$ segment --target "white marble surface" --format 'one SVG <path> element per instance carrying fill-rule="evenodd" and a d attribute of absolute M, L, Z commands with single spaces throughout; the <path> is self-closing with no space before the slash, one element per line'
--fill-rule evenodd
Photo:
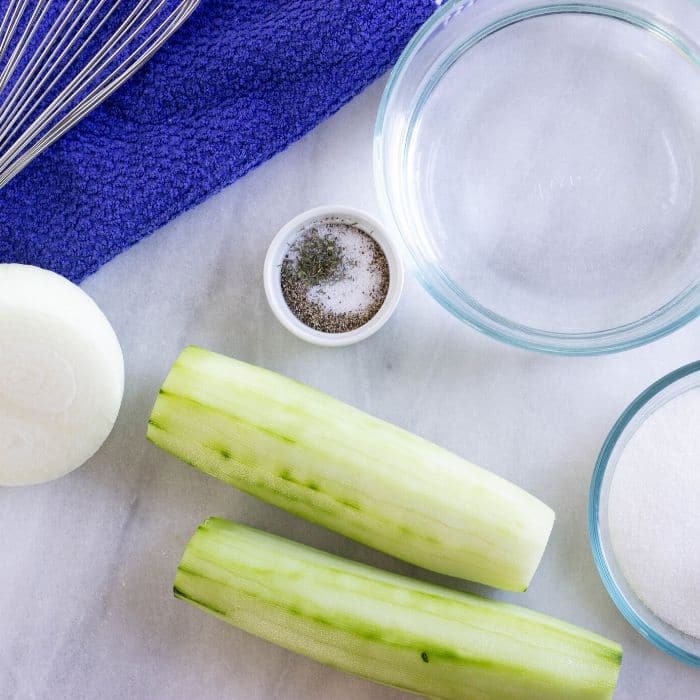
<path fill-rule="evenodd" d="M 666 372 L 698 357 L 700 330 L 698 322 L 650 346 L 620 355 L 587 359 L 556 358 L 513 349 L 486 338 L 453 319 L 410 278 L 396 316 L 372 339 L 347 349 L 317 349 L 294 338 L 279 326 L 266 306 L 260 279 L 266 244 L 284 222 L 307 207 L 338 201 L 377 212 L 371 174 L 371 131 L 382 85 L 375 85 L 297 145 L 113 261 L 84 284 L 114 323 L 126 357 L 127 391 L 118 424 L 102 451 L 80 470 L 52 484 L 0 492 L 0 699 L 140 698 L 255 699 L 400 698 L 403 694 L 331 670 L 243 633 L 171 597 L 171 586 L 176 564 L 187 539 L 200 520 L 216 513 L 363 561 L 438 581 L 440 577 L 417 570 L 251 499 L 163 453 L 144 440 L 146 420 L 160 382 L 182 346 L 193 342 L 291 375 L 446 446 L 526 487 L 554 507 L 559 517 L 539 572 L 527 594 L 486 593 L 513 600 L 582 625 L 622 642 L 626 650 L 617 698 L 690 699 L 700 697 L 700 670 L 688 668 L 652 647 L 630 628 L 611 603 L 596 573 L 587 538 L 587 493 L 593 464 L 605 435 L 620 412 L 638 392 Z"/>

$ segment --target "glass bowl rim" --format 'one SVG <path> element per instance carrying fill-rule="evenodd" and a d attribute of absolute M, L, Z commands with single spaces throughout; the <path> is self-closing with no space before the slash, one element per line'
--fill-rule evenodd
<path fill-rule="evenodd" d="M 467 11 L 480 0 L 448 0 L 424 22 L 405 47 L 391 71 L 379 104 L 373 133 L 373 163 L 375 187 L 384 218 L 395 232 L 416 278 L 430 296 L 454 316 L 487 336 L 516 347 L 552 354 L 574 356 L 593 356 L 620 352 L 647 344 L 674 332 L 700 316 L 700 269 L 694 282 L 662 305 L 636 320 L 620 325 L 595 331 L 577 332 L 559 332 L 527 326 L 500 315 L 481 305 L 464 290 L 455 291 L 453 282 L 444 280 L 445 275 L 438 266 L 422 259 L 396 223 L 386 173 L 387 160 L 384 154 L 384 135 L 392 115 L 391 100 L 401 83 L 406 69 L 432 34 L 453 17 Z M 659 30 L 672 45 L 687 55 L 700 71 L 700 60 L 684 41 L 666 28 L 623 9 L 618 0 L 567 2 L 563 0 L 544 0 L 536 8 L 536 14 L 528 14 L 525 19 L 554 13 L 593 14 L 631 21 L 638 26 Z M 409 122 L 423 107 L 423 99 L 412 104 Z M 523 13 L 515 10 L 501 16 L 498 25 Z M 433 75 L 439 62 L 434 62 L 428 72 Z M 523 0 L 523 8 L 531 7 L 533 3 Z M 698 0 L 687 0 L 689 5 L 699 5 Z M 683 306 L 687 307 L 674 316 L 673 311 Z M 645 3 L 639 2 L 641 13 Z"/>
<path fill-rule="evenodd" d="M 601 493 L 610 458 L 617 443 L 636 416 L 649 402 L 672 385 L 689 376 L 700 371 L 700 361 L 695 361 L 670 372 L 655 382 L 638 395 L 622 413 L 604 441 L 593 472 L 589 493 L 588 516 L 588 531 L 594 560 L 601 579 L 612 601 L 629 624 L 640 634 L 657 647 L 671 656 L 692 666 L 700 666 L 700 655 L 690 652 L 671 641 L 663 634 L 646 622 L 638 613 L 635 606 L 631 604 L 617 585 L 608 564 L 608 558 L 615 558 L 608 541 L 605 551 L 600 526 L 599 517 Z M 654 618 L 658 619 L 654 612 L 649 610 Z"/>

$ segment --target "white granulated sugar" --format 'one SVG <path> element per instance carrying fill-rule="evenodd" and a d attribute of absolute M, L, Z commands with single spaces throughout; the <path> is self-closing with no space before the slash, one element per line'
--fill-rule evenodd
<path fill-rule="evenodd" d="M 363 312 L 376 300 L 382 289 L 383 279 L 382 271 L 374 262 L 375 243 L 367 234 L 353 226 L 330 222 L 317 224 L 315 227 L 320 235 L 334 237 L 342 248 L 347 268 L 343 279 L 317 285 L 309 290 L 308 300 L 321 305 L 326 311 L 336 314 Z"/>
<path fill-rule="evenodd" d="M 645 420 L 624 448 L 612 479 L 609 497 L 609 524 L 612 547 L 624 575 L 630 585 L 646 606 L 660 618 L 682 632 L 700 639 L 700 388 L 694 388 L 671 400 Z"/>

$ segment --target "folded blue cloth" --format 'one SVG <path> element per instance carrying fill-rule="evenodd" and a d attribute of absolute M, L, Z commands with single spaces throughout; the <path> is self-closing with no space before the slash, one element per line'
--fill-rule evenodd
<path fill-rule="evenodd" d="M 392 64 L 413 33 L 435 8 L 435 0 L 204 0 L 192 17 L 142 71 L 0 191 L 0 261 L 37 264 L 79 282 L 124 249 L 274 155 L 329 116 Z"/>

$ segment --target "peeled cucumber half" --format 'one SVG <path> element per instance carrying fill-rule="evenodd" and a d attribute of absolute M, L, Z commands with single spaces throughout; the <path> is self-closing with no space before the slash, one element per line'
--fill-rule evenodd
<path fill-rule="evenodd" d="M 121 348 L 112 327 L 95 302 L 80 288 L 59 275 L 36 267 L 17 264 L 0 264 L 0 487 L 35 484 L 57 478 L 80 466 L 97 451 L 111 431 L 120 408 L 124 385 L 124 368 Z"/>
<path fill-rule="evenodd" d="M 225 520 L 210 518 L 200 526 L 183 553 L 174 584 L 175 595 L 239 628 L 334 667 L 388 685 L 444 700 L 607 700 L 613 696 L 622 658 L 621 646 L 605 638 L 556 619 L 516 606 L 459 592 L 388 573 Z"/>
<path fill-rule="evenodd" d="M 514 591 L 526 590 L 543 554 L 554 520 L 554 511 L 526 491 L 436 445 L 360 411 L 310 387 L 270 371 L 196 347 L 188 347 L 177 359 L 160 391 L 149 422 L 148 437 L 152 442 L 201 470 L 266 501 L 396 557 L 435 571 Z"/>

